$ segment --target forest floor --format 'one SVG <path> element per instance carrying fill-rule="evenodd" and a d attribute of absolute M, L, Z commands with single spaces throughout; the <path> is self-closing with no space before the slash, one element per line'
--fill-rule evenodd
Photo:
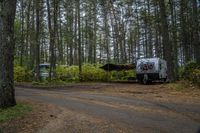
<path fill-rule="evenodd" d="M 149 85 L 142 85 L 134 83 L 82 83 L 77 84 L 71 84 L 65 87 L 47 88 L 42 88 L 16 87 L 16 97 L 18 101 L 22 101 L 31 104 L 33 107 L 33 111 L 25 117 L 19 118 L 8 122 L 0 123 L 0 132 L 8 132 L 31 133 L 54 133 L 56 132 L 61 133 L 82 133 L 86 132 L 97 133 L 129 133 L 136 132 L 145 133 L 164 132 L 189 133 L 187 132 L 197 133 L 200 128 L 200 90 L 198 89 L 189 88 L 178 91 L 174 89 L 170 89 L 169 85 L 156 83 Z"/>

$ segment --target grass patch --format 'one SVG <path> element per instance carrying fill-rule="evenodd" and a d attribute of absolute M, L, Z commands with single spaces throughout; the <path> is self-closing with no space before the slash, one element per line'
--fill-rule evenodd
<path fill-rule="evenodd" d="M 59 86 L 67 85 L 75 83 L 80 83 L 78 82 L 70 82 L 70 83 L 62 81 L 52 81 L 50 82 L 46 80 L 47 81 L 37 82 L 33 81 L 32 84 L 33 86 L 38 87 L 46 87 Z"/>
<path fill-rule="evenodd" d="M 180 91 L 184 89 L 185 89 L 184 85 L 179 83 L 169 83 L 168 85 L 167 83 L 167 88 L 169 88 L 175 90 Z"/>
<path fill-rule="evenodd" d="M 4 122 L 10 120 L 11 120 L 24 115 L 31 111 L 32 109 L 31 105 L 26 104 L 22 103 L 18 103 L 16 106 L 5 109 L 0 109 L 0 122 Z"/>
<path fill-rule="evenodd" d="M 181 81 L 180 81 L 173 83 L 166 84 L 166 87 L 177 91 L 188 90 L 192 90 L 197 88 L 199 88 L 195 86 L 192 82 L 184 80 L 183 80 Z"/>

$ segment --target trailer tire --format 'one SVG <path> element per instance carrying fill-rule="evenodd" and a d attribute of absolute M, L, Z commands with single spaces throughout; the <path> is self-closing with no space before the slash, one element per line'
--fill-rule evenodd
<path fill-rule="evenodd" d="M 147 84 L 148 82 L 148 75 L 146 73 L 143 78 L 143 84 Z"/>
<path fill-rule="evenodd" d="M 163 82 L 166 83 L 167 81 L 167 77 L 163 79 Z"/>

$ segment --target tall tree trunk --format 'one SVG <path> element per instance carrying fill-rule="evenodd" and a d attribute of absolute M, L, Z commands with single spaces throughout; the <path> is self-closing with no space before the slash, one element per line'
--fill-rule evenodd
<path fill-rule="evenodd" d="M 69 30 L 70 36 L 68 46 L 69 44 L 69 50 L 70 48 L 69 53 L 69 64 L 70 66 L 73 65 L 73 58 L 74 60 L 73 55 L 73 21 L 74 17 L 73 14 L 74 14 L 73 10 L 69 10 L 68 13 L 69 28 Z"/>
<path fill-rule="evenodd" d="M 189 60 L 190 62 L 189 51 L 189 39 L 188 32 L 187 27 L 188 29 L 187 22 L 187 6 L 186 8 L 188 0 L 181 0 L 180 3 L 180 19 L 181 33 L 180 32 L 181 40 L 181 44 L 183 48 L 184 57 L 184 61 L 186 64 Z"/>
<path fill-rule="evenodd" d="M 148 57 L 152 58 L 153 56 L 153 51 L 152 36 L 152 28 L 151 30 L 152 24 L 150 23 L 152 23 L 150 19 L 151 15 L 151 11 L 150 0 L 147 0 L 147 4 L 148 14 L 148 21 L 149 21 L 147 25 L 148 29 Z"/>
<path fill-rule="evenodd" d="M 96 61 L 96 52 L 97 42 L 96 44 L 97 38 L 97 7 L 96 2 L 98 1 L 95 0 L 94 4 L 93 2 L 94 8 L 93 6 L 94 10 L 93 8 L 94 13 L 94 17 L 93 15 L 94 20 L 94 24 L 93 31 L 94 29 L 93 33 L 94 31 L 93 36 L 93 46 L 94 44 L 93 49 L 93 62 L 95 65 Z"/>
<path fill-rule="evenodd" d="M 20 44 L 21 42 L 20 47 L 21 47 L 20 52 L 20 66 L 23 66 L 23 62 L 24 50 L 24 8 L 25 4 L 24 6 L 24 0 L 21 0 L 21 4 L 20 2 L 21 6 L 21 39 Z"/>
<path fill-rule="evenodd" d="M 35 37 L 36 43 L 36 48 L 35 50 L 36 56 L 35 60 L 36 58 L 36 81 L 40 81 L 40 70 L 39 66 L 40 62 L 40 0 L 35 0 L 36 15 L 36 39 Z"/>
<path fill-rule="evenodd" d="M 82 81 L 82 57 L 81 50 L 82 52 L 81 45 L 81 25 L 80 20 L 81 22 L 80 18 L 81 20 L 80 15 L 80 0 L 78 0 L 77 4 L 78 14 L 78 50 L 79 64 L 79 80 Z"/>
<path fill-rule="evenodd" d="M 49 58 L 50 62 L 50 66 L 49 77 L 50 81 L 52 78 L 52 74 L 54 63 L 55 54 L 54 53 L 54 42 L 55 44 L 54 34 L 55 34 L 52 28 L 51 13 L 50 9 L 50 5 L 49 0 L 46 0 L 47 9 L 48 19 L 48 28 L 50 35 L 50 49 L 49 47 L 50 55 L 50 60 Z"/>
<path fill-rule="evenodd" d="M 140 18 L 139 13 L 138 4 L 136 4 L 136 23 L 137 37 L 137 42 L 136 40 L 137 46 L 136 45 L 137 49 L 137 54 L 136 54 L 138 59 L 139 57 L 140 59 L 141 53 L 140 49 L 141 51 L 140 46 L 140 21 L 138 20 L 140 20 L 139 16 Z"/>
<path fill-rule="evenodd" d="M 55 54 L 53 55 L 51 65 L 53 71 L 52 72 L 53 76 L 55 76 L 56 63 L 57 59 L 56 56 L 57 58 L 56 53 L 56 45 L 58 48 L 58 42 L 59 44 L 58 39 L 58 10 L 59 0 L 53 0 L 53 9 L 54 7 L 53 16 L 53 23 L 54 21 L 53 34 L 54 44 L 52 46 L 51 52 Z M 51 76 L 51 73 L 50 74 Z"/>
<path fill-rule="evenodd" d="M 15 44 L 14 39 L 14 23 L 16 8 L 16 0 L 1 0 L 0 3 L 0 108 L 3 108 L 16 105 L 14 89 L 14 82 L 13 71 L 14 51 Z"/>
<path fill-rule="evenodd" d="M 110 63 L 111 59 L 110 54 L 110 49 L 109 45 L 110 47 L 109 42 L 109 32 L 108 17 L 108 12 L 106 8 L 107 7 L 104 7 L 103 16 L 104 14 L 104 29 L 105 27 L 104 32 L 104 45 L 106 50 L 107 62 L 108 63 Z M 105 6 L 107 5 L 103 5 Z"/>
<path fill-rule="evenodd" d="M 58 49 L 59 47 L 58 51 L 59 49 L 59 63 L 63 64 L 64 62 L 64 58 L 63 54 L 64 56 L 63 49 L 64 49 L 63 42 L 62 26 L 62 17 L 61 12 L 61 8 L 59 5 L 59 13 L 58 11 L 59 19 L 59 29 L 58 27 L 59 30 L 58 37 L 59 35 L 58 39 L 59 43 L 57 44 L 59 44 Z"/>
<path fill-rule="evenodd" d="M 25 50 L 26 48 L 25 54 L 26 58 L 25 56 L 26 60 L 26 70 L 29 70 L 27 69 L 31 70 L 29 63 L 30 63 L 29 54 L 28 49 L 29 51 L 30 39 L 30 13 L 32 0 L 29 0 L 28 2 L 28 6 L 26 14 L 26 19 L 27 17 L 26 22 L 26 46 Z M 27 73 L 26 75 L 28 75 Z"/>
<path fill-rule="evenodd" d="M 77 25 L 78 13 L 78 9 L 76 8 L 75 12 L 74 16 L 75 14 L 74 20 L 75 18 L 74 22 L 75 20 L 74 25 L 74 53 L 73 58 L 74 56 L 73 63 L 74 65 L 78 65 L 78 47 L 77 49 L 78 45 L 77 47 L 78 43 L 77 39 L 78 41 L 77 32 Z"/>
<path fill-rule="evenodd" d="M 31 22 L 31 27 L 30 34 L 32 34 L 32 36 L 30 36 L 30 41 L 31 39 L 30 44 L 30 64 L 29 65 L 31 66 L 29 66 L 31 69 L 34 68 L 35 62 L 34 58 L 35 60 L 35 50 L 34 52 L 35 48 L 35 42 L 36 44 L 35 38 L 36 34 L 35 33 L 35 22 L 36 24 L 35 19 L 35 10 L 33 10 L 31 16 L 32 17 Z M 34 2 L 36 1 L 33 0 L 32 5 L 33 5 L 32 8 L 34 8 Z"/>
<path fill-rule="evenodd" d="M 193 10 L 193 36 L 194 34 L 193 42 L 192 42 L 195 49 L 194 52 L 195 50 L 195 55 L 196 61 L 199 65 L 200 63 L 200 44 L 199 33 L 200 35 L 199 29 L 200 31 L 199 27 L 198 14 L 199 16 L 197 5 L 198 7 L 197 2 L 196 0 L 192 0 Z"/>
<path fill-rule="evenodd" d="M 172 45 L 169 37 L 169 32 L 168 28 L 167 15 L 166 11 L 165 0 L 159 0 L 160 11 L 161 21 L 162 29 L 161 27 L 162 33 L 161 32 L 163 40 L 162 44 L 163 42 L 163 52 L 164 58 L 167 62 L 168 72 L 168 77 L 170 81 L 173 81 L 174 79 L 174 62 Z"/>
<path fill-rule="evenodd" d="M 177 43 L 177 33 L 176 18 L 176 14 L 175 9 L 174 0 L 169 0 L 169 2 L 171 14 L 172 28 L 171 27 L 172 31 L 172 39 L 174 40 L 172 40 L 174 55 L 174 63 L 175 67 L 174 72 L 175 70 L 174 75 L 175 73 L 174 78 L 177 79 L 178 73 L 178 51 L 177 46 L 178 48 Z"/>

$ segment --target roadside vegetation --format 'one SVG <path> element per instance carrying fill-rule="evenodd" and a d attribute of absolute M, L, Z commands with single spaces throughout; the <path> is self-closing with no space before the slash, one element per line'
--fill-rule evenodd
<path fill-rule="evenodd" d="M 31 71 L 27 71 L 25 67 L 17 66 L 14 69 L 14 76 L 15 82 L 28 82 L 33 84 L 34 85 L 61 85 L 69 83 L 79 82 L 79 70 L 78 66 L 57 66 L 56 70 L 55 71 L 56 74 L 54 78 L 53 78 L 50 83 L 49 79 L 44 79 L 40 82 L 38 82 L 34 81 L 34 73 Z M 127 80 L 131 77 L 135 77 L 135 70 L 123 71 L 118 71 L 106 72 L 99 67 L 103 65 L 98 65 L 84 64 L 82 68 L 82 73 L 81 77 L 82 82 L 101 82 L 121 80 Z"/>
<path fill-rule="evenodd" d="M 191 89 L 200 88 L 200 65 L 193 61 L 188 62 L 185 66 L 184 66 L 180 68 L 179 69 L 179 74 L 178 72 L 179 79 L 180 80 L 174 83 L 167 84 L 167 87 L 173 89 L 177 90 L 178 91 Z"/>
<path fill-rule="evenodd" d="M 0 122 L 3 122 L 14 119 L 18 117 L 20 117 L 25 115 L 32 110 L 32 107 L 30 105 L 22 103 L 18 103 L 17 105 L 9 108 L 1 109 L 0 110 Z"/>
<path fill-rule="evenodd" d="M 179 76 L 180 74 L 180 79 L 191 82 L 192 83 L 196 85 L 200 86 L 200 65 L 193 61 L 190 62 L 185 65 L 185 67 L 183 67 L 180 69 L 180 73 Z"/>
<path fill-rule="evenodd" d="M 51 81 L 51 83 L 48 79 L 44 79 L 40 82 L 38 82 L 34 81 L 34 75 L 32 71 L 28 71 L 25 67 L 17 66 L 14 67 L 14 76 L 15 82 L 28 82 L 33 84 L 34 85 L 45 85 L 43 86 L 50 85 L 63 85 L 71 83 L 75 83 L 79 82 L 79 70 L 78 66 L 72 65 L 74 66 L 64 66 L 60 65 L 59 67 L 58 65 L 55 71 L 56 75 Z M 84 64 L 82 68 L 82 74 L 81 79 L 82 77 L 82 82 L 96 82 L 117 81 L 127 81 L 133 77 L 135 77 L 135 70 L 121 71 L 117 71 L 107 72 L 103 70 L 100 68 L 100 64 L 96 65 L 88 64 Z M 179 72 L 178 75 L 179 81 L 174 83 L 169 84 L 168 86 L 177 90 L 181 90 L 184 88 L 193 88 L 197 87 L 197 89 L 200 85 L 200 65 L 193 61 L 189 61 L 185 66 L 179 68 Z"/>

